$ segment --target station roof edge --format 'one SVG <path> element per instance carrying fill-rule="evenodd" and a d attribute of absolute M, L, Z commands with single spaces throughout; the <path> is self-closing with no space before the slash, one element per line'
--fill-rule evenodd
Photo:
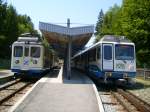
<path fill-rule="evenodd" d="M 39 29 L 42 31 L 52 32 L 56 33 L 63 34 L 71 36 L 80 35 L 90 33 L 88 34 L 93 34 L 94 32 L 94 25 L 85 26 L 75 27 L 68 28 L 68 27 L 58 25 L 49 23 L 41 22 L 39 22 Z"/>

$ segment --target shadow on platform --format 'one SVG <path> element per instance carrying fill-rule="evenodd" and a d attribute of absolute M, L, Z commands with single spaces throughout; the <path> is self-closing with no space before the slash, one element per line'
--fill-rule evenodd
<path fill-rule="evenodd" d="M 75 69 L 72 69 L 71 72 L 71 76 L 70 80 L 68 80 L 66 71 L 63 72 L 63 83 L 66 84 L 93 84 L 93 83 L 85 73 L 81 73 L 81 72 Z"/>
<path fill-rule="evenodd" d="M 59 74 L 60 69 L 54 69 L 50 70 L 50 72 L 44 77 L 51 78 L 57 78 Z"/>

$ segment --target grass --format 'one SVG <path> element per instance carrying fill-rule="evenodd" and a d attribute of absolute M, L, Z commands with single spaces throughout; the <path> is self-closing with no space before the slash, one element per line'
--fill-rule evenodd
<path fill-rule="evenodd" d="M 9 69 L 4 69 L 0 68 L 0 71 L 4 70 L 8 70 Z"/>
<path fill-rule="evenodd" d="M 149 79 L 145 80 L 144 79 L 143 77 L 136 77 L 134 80 L 135 84 L 134 82 L 133 85 L 129 85 L 125 86 L 130 90 L 134 90 L 145 89 L 150 89 L 150 80 Z"/>
<path fill-rule="evenodd" d="M 136 82 L 137 82 L 141 83 L 146 86 L 150 86 L 150 80 L 149 79 L 147 80 L 142 79 L 144 78 L 138 77 L 136 78 Z"/>

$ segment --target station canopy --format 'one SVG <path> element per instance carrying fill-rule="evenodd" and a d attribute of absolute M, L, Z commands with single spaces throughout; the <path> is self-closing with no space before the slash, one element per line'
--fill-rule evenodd
<path fill-rule="evenodd" d="M 71 39 L 72 52 L 71 50 L 72 54 L 73 56 L 77 51 L 82 50 L 85 45 L 89 40 L 94 32 L 94 26 L 92 25 L 88 26 L 76 27 L 66 27 L 62 26 L 49 23 L 41 22 L 39 22 L 39 28 L 42 33 L 47 40 L 55 51 L 59 53 L 57 54 L 62 57 L 64 57 L 66 52 L 67 46 L 69 44 L 67 44 Z"/>

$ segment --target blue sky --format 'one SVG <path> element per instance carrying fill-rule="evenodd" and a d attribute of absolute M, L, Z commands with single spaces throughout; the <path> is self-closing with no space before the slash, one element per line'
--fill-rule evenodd
<path fill-rule="evenodd" d="M 26 14 L 31 17 L 32 21 L 33 22 L 36 29 L 38 29 L 39 21 L 51 23 L 65 23 L 67 20 L 67 18 L 70 18 L 70 21 L 73 23 L 92 24 L 96 24 L 98 15 L 100 10 L 101 10 L 102 8 L 105 13 L 109 8 L 115 4 L 121 5 L 122 1 L 123 0 L 7 0 L 8 3 L 13 5 L 16 9 L 19 14 Z M 66 24 L 62 24 L 60 25 L 64 25 Z"/>

